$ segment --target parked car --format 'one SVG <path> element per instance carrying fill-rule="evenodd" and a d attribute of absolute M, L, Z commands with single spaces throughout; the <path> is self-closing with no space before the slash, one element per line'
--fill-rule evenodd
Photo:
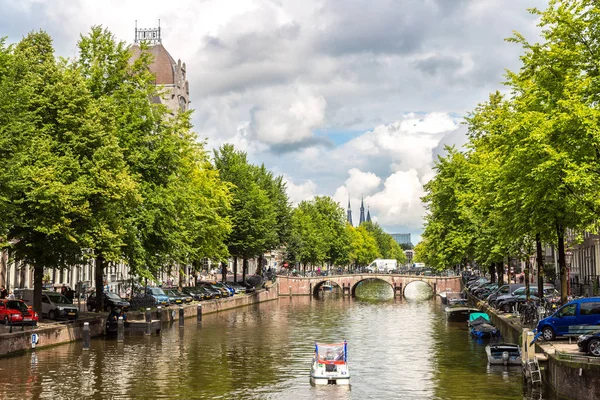
<path fill-rule="evenodd" d="M 536 331 L 542 333 L 542 337 L 546 340 L 553 340 L 558 336 L 584 334 L 597 330 L 597 326 L 600 325 L 600 297 L 589 297 L 574 300 L 564 305 L 553 314 L 546 318 L 539 321 L 537 326 Z"/>
<path fill-rule="evenodd" d="M 233 296 L 235 293 L 235 291 L 231 288 L 225 284 L 220 282 L 217 282 L 212 284 L 213 286 L 219 289 L 225 289 L 227 292 L 228 296 Z"/>
<path fill-rule="evenodd" d="M 120 308 L 124 310 L 122 311 L 126 311 L 130 308 L 130 303 L 115 293 L 107 292 L 109 293 L 103 292 L 104 311 L 110 311 L 113 309 Z M 90 312 L 96 309 L 97 304 L 96 299 L 96 293 L 92 292 L 88 297 L 87 302 L 87 308 Z"/>
<path fill-rule="evenodd" d="M 204 299 L 207 300 L 218 298 L 220 298 L 220 292 L 217 291 L 213 289 L 209 289 L 204 287 L 197 287 L 195 288 L 204 294 Z"/>
<path fill-rule="evenodd" d="M 246 281 L 240 281 L 236 283 L 238 283 L 246 288 L 246 293 L 250 293 L 255 291 L 256 289 L 255 287 Z"/>
<path fill-rule="evenodd" d="M 246 293 L 246 288 L 240 284 L 236 282 L 228 282 L 227 285 L 233 289 L 234 289 L 235 293 L 244 294 Z"/>
<path fill-rule="evenodd" d="M 521 312 L 521 305 L 527 302 L 527 297 L 524 293 L 516 296 L 510 296 L 499 301 L 497 308 L 502 311 L 506 313 L 513 311 L 515 308 Z M 535 295 L 531 294 L 529 298 L 532 301 L 538 302 L 539 298 Z"/>
<path fill-rule="evenodd" d="M 42 291 L 42 315 L 46 316 L 50 319 L 77 319 L 79 314 L 77 307 L 68 299 L 64 296 L 57 292 L 51 291 Z M 22 289 L 21 294 L 22 300 L 29 305 L 33 305 L 33 289 Z"/>
<path fill-rule="evenodd" d="M 580 352 L 584 352 L 590 355 L 598 357 L 600 356 L 600 331 L 590 333 L 579 336 L 577 344 Z"/>
<path fill-rule="evenodd" d="M 497 306 L 496 302 L 498 297 L 509 294 L 521 287 L 526 286 L 523 284 L 505 284 L 500 287 L 495 291 L 489 294 L 487 298 L 487 301 L 490 306 L 495 307 Z"/>
<path fill-rule="evenodd" d="M 146 294 L 148 294 L 153 297 L 155 301 L 155 305 L 169 306 L 170 302 L 169 298 L 165 293 L 162 288 L 154 287 L 147 287 L 146 290 Z"/>
<path fill-rule="evenodd" d="M 510 294 L 497 297 L 495 301 L 495 307 L 505 312 L 509 312 L 514 308 L 512 308 L 518 301 L 514 300 L 518 297 L 526 295 L 526 287 L 524 286 L 516 289 Z M 549 284 L 544 284 L 544 295 L 553 296 L 557 293 L 553 285 Z M 538 290 L 537 286 L 533 287 L 533 285 L 530 289 L 530 295 L 533 297 L 538 298 Z M 526 299 L 526 297 L 521 298 Z M 526 300 L 521 301 L 522 302 Z"/>
<path fill-rule="evenodd" d="M 218 289 L 213 287 L 209 282 L 201 281 L 196 283 L 196 286 L 202 288 L 210 293 L 215 297 L 212 298 L 219 298 L 224 297 L 222 291 Z"/>
<path fill-rule="evenodd" d="M 9 324 L 36 325 L 38 321 L 38 314 L 22 300 L 17 299 L 13 300 L 4 299 L 0 299 L 0 320 L 4 322 L 4 324 L 9 325 Z"/>
<path fill-rule="evenodd" d="M 187 294 L 187 295 L 192 297 L 193 299 L 197 301 L 201 301 L 205 299 L 206 297 L 203 291 L 200 290 L 200 288 L 194 287 L 183 287 L 182 289 L 183 293 Z"/>
<path fill-rule="evenodd" d="M 189 297 L 191 302 L 191 297 L 180 292 L 176 289 L 164 289 L 165 294 L 169 297 L 170 304 L 174 304 L 179 305 L 183 304 L 187 302 L 187 298 Z"/>

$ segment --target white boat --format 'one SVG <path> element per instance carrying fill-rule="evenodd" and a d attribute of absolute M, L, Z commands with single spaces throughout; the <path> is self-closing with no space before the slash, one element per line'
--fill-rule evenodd
<path fill-rule="evenodd" d="M 347 360 L 347 342 L 330 344 L 315 343 L 315 354 L 310 373 L 310 379 L 312 384 L 317 385 L 325 385 L 329 384 L 342 385 L 350 385 L 350 375 Z"/>
<path fill-rule="evenodd" d="M 522 365 L 521 352 L 519 345 L 507 343 L 500 343 L 498 344 L 491 344 L 486 346 L 486 352 L 488 359 L 488 363 L 491 365 Z"/>

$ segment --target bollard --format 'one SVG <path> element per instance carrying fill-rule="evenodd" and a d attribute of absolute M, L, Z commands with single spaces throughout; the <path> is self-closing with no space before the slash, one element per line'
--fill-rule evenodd
<path fill-rule="evenodd" d="M 157 319 L 158 319 L 161 324 L 162 322 L 162 308 L 163 307 L 159 306 L 157 308 Z"/>
<path fill-rule="evenodd" d="M 531 362 L 534 361 L 535 357 L 535 344 L 531 344 L 531 341 L 532 343 L 534 337 L 534 333 L 532 331 L 528 331 L 526 334 L 527 340 L 527 361 Z"/>
<path fill-rule="evenodd" d="M 179 310 L 179 327 L 182 328 L 183 328 L 184 324 L 184 309 L 181 305 L 180 307 Z"/>
<path fill-rule="evenodd" d="M 117 329 L 117 342 L 123 342 L 124 340 L 124 321 L 122 316 L 119 316 L 118 320 Z"/>
<path fill-rule="evenodd" d="M 202 322 L 202 306 L 203 305 L 199 304 L 197 306 L 197 322 L 200 323 Z"/>
<path fill-rule="evenodd" d="M 83 331 L 83 349 L 85 350 L 89 350 L 90 346 L 90 333 L 89 322 L 84 322 Z"/>
<path fill-rule="evenodd" d="M 151 313 L 150 308 L 147 308 L 146 311 L 145 316 L 146 324 L 146 328 L 145 335 L 151 335 Z"/>

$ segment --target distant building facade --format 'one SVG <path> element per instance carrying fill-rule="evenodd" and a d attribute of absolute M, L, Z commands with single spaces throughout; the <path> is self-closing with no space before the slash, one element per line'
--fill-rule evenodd
<path fill-rule="evenodd" d="M 134 43 L 130 48 L 132 55 L 130 61 L 131 64 L 141 56 L 142 50 L 139 43 L 144 42 L 148 44 L 147 52 L 151 55 L 153 60 L 149 67 L 150 71 L 155 75 L 155 84 L 162 89 L 163 93 L 161 97 L 154 98 L 153 101 L 166 105 L 173 115 L 189 110 L 189 83 L 187 80 L 187 68 L 185 63 L 182 63 L 180 59 L 176 62 L 163 45 L 160 33 L 160 24 L 158 28 L 148 29 L 138 29 L 136 25 Z"/>
<path fill-rule="evenodd" d="M 395 234 L 390 234 L 395 241 L 399 244 L 401 245 L 403 244 L 412 246 L 411 238 L 411 234 L 409 233 L 393 233 Z"/>

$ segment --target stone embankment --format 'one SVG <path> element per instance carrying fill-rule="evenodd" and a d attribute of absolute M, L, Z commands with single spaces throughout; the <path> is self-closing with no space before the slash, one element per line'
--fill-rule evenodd
<path fill-rule="evenodd" d="M 583 353 L 579 352 L 576 342 L 576 338 L 565 338 L 558 340 L 547 342 L 540 339 L 536 341 L 535 349 L 541 368 L 543 382 L 547 384 L 562 398 L 578 400 L 600 399 L 600 357 L 590 357 Z M 484 302 L 478 301 L 476 306 L 489 314 L 494 324 L 504 332 L 510 331 L 518 338 L 523 332 L 523 328 L 518 317 L 511 313 L 499 313 Z M 470 298 L 476 301 L 478 299 Z"/>
<path fill-rule="evenodd" d="M 0 357 L 24 352 L 32 350 L 32 339 L 36 340 L 35 348 L 52 346 L 83 339 L 83 327 L 85 322 L 89 323 L 91 337 L 103 336 L 107 313 L 94 314 L 85 312 L 77 321 L 42 323 L 35 328 L 27 327 L 13 327 L 11 334 L 6 327 L 0 335 Z M 228 298 L 201 302 L 203 314 L 209 314 L 277 299 L 277 292 L 274 288 L 260 289 L 254 293 L 243 295 L 237 295 Z M 172 306 L 160 309 L 161 316 L 157 314 L 157 309 L 152 310 L 153 319 L 159 319 L 166 323 L 170 321 L 179 320 L 179 306 Z M 182 305 L 184 318 L 197 317 L 197 303 Z M 127 316 L 130 321 L 141 321 L 145 317 L 143 312 L 129 312 Z"/>

